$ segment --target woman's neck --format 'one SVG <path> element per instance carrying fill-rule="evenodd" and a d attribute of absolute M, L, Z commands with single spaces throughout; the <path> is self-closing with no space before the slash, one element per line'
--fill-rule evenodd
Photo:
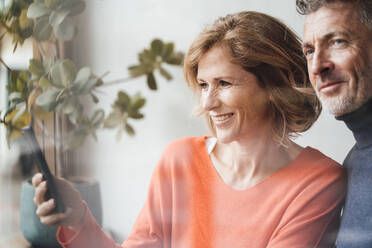
<path fill-rule="evenodd" d="M 217 143 L 211 157 L 214 164 L 220 176 L 227 184 L 236 189 L 243 189 L 251 187 L 255 185 L 292 161 L 300 152 L 303 148 L 292 142 L 286 147 L 280 145 L 269 136 L 262 137 L 246 139 L 242 141 L 235 141 L 227 144 Z"/>

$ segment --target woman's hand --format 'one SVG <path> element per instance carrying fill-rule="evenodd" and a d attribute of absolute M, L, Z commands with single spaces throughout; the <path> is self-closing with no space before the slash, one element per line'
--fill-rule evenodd
<path fill-rule="evenodd" d="M 63 213 L 53 213 L 53 211 L 56 206 L 54 199 L 45 199 L 45 195 L 47 190 L 47 181 L 43 181 L 42 174 L 38 173 L 32 177 L 32 183 L 35 188 L 35 192 L 34 201 L 37 207 L 36 213 L 39 217 L 42 224 L 54 226 L 57 225 L 67 226 L 74 231 L 78 231 L 81 227 L 83 223 L 86 209 L 82 201 L 80 194 L 70 183 L 63 179 L 54 177 L 55 182 L 66 208 L 66 211 Z"/>

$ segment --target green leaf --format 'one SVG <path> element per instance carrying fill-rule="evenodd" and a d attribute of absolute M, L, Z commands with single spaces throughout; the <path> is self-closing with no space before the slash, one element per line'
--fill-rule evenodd
<path fill-rule="evenodd" d="M 165 43 L 163 47 L 163 50 L 161 56 L 163 59 L 164 60 L 168 59 L 169 57 L 173 52 L 174 48 L 174 44 L 172 43 Z"/>
<path fill-rule="evenodd" d="M 51 71 L 52 83 L 52 84 L 60 88 L 65 87 L 69 87 L 75 79 L 77 72 L 75 65 L 69 60 L 66 59 L 54 65 Z"/>
<path fill-rule="evenodd" d="M 136 111 L 143 107 L 145 105 L 146 101 L 146 99 L 142 98 L 139 98 L 135 99 L 131 107 L 132 107 L 132 109 L 136 110 Z"/>
<path fill-rule="evenodd" d="M 134 136 L 135 135 L 135 131 L 133 127 L 129 124 L 127 123 L 125 126 L 125 131 L 129 134 L 127 135 Z"/>
<path fill-rule="evenodd" d="M 69 14 L 71 12 L 68 10 L 62 10 L 58 11 L 53 11 L 49 17 L 49 23 L 54 27 L 60 25 L 65 19 Z"/>
<path fill-rule="evenodd" d="M 50 88 L 45 91 L 39 96 L 37 97 L 36 102 L 37 105 L 43 107 L 47 107 L 47 108 L 56 103 L 56 101 L 57 97 L 60 92 L 61 91 L 54 88 Z"/>
<path fill-rule="evenodd" d="M 77 110 L 77 107 L 79 104 L 77 100 L 72 98 L 66 98 L 62 104 L 60 104 L 62 112 L 67 115 L 72 113 L 73 112 Z"/>
<path fill-rule="evenodd" d="M 134 113 L 132 113 L 128 116 L 131 118 L 136 119 L 140 119 L 144 118 L 144 115 L 140 113 L 136 112 Z"/>
<path fill-rule="evenodd" d="M 115 106 L 121 110 L 123 113 L 127 108 L 127 107 L 130 103 L 130 97 L 123 91 L 119 91 L 117 97 L 116 102 L 115 100 L 114 106 Z"/>
<path fill-rule="evenodd" d="M 32 23 L 30 19 L 28 18 L 27 17 L 27 9 L 23 9 L 19 18 L 19 24 L 21 29 L 25 29 L 27 27 Z"/>
<path fill-rule="evenodd" d="M 144 75 L 148 73 L 145 68 L 141 65 L 132 65 L 134 66 L 129 66 L 128 69 L 130 76 L 131 77 L 138 77 Z"/>
<path fill-rule="evenodd" d="M 50 88 L 52 85 L 50 81 L 46 78 L 43 76 L 42 76 L 39 81 L 40 88 L 41 87 L 44 89 Z"/>
<path fill-rule="evenodd" d="M 159 67 L 159 71 L 162 76 L 168 80 L 168 81 L 172 79 L 172 75 L 162 67 Z"/>
<path fill-rule="evenodd" d="M 73 89 L 74 93 L 79 94 L 85 94 L 89 93 L 96 84 L 97 82 L 97 78 L 91 78 L 90 80 L 91 74 L 91 69 L 87 67 L 83 67 L 85 68 L 80 69 L 75 79 L 74 83 L 74 87 Z"/>
<path fill-rule="evenodd" d="M 118 109 L 114 109 L 105 120 L 104 123 L 104 128 L 108 128 L 111 129 L 117 127 L 119 125 L 120 125 L 123 120 L 123 116 L 119 110 Z"/>
<path fill-rule="evenodd" d="M 63 1 L 65 0 L 44 0 L 45 5 L 50 9 L 54 9 Z"/>
<path fill-rule="evenodd" d="M 52 28 L 49 23 L 49 19 L 46 15 L 46 17 L 44 17 L 37 19 L 34 28 L 34 35 L 36 40 L 40 42 L 49 39 L 50 36 L 52 31 Z"/>
<path fill-rule="evenodd" d="M 154 39 L 151 43 L 151 50 L 152 50 L 154 54 L 159 55 L 161 55 L 163 50 L 163 47 L 164 45 L 162 41 L 158 39 Z"/>
<path fill-rule="evenodd" d="M 39 78 L 45 74 L 44 67 L 42 63 L 39 60 L 35 59 L 31 59 L 29 63 L 29 71 L 38 78 Z"/>
<path fill-rule="evenodd" d="M 81 68 L 78 72 L 76 76 L 75 81 L 74 83 L 78 84 L 82 83 L 82 84 L 86 83 L 89 79 L 91 75 L 91 69 L 87 67 L 82 67 L 84 68 Z"/>
<path fill-rule="evenodd" d="M 76 33 L 76 28 L 71 18 L 67 17 L 66 17 L 61 24 L 57 25 L 53 27 L 54 33 L 57 39 L 65 41 L 70 40 L 73 38 Z"/>
<path fill-rule="evenodd" d="M 165 62 L 172 65 L 182 65 L 184 57 L 184 54 L 181 52 L 176 52 L 178 53 L 173 53 L 169 58 L 165 59 Z"/>
<path fill-rule="evenodd" d="M 104 120 L 104 111 L 101 109 L 99 109 L 95 111 L 92 116 L 90 120 L 92 125 L 93 125 L 94 128 L 98 128 Z"/>
<path fill-rule="evenodd" d="M 91 95 L 92 99 L 95 104 L 97 104 L 99 101 L 99 99 L 96 95 L 92 94 Z"/>
<path fill-rule="evenodd" d="M 72 123 L 76 125 L 82 117 L 83 110 L 83 106 L 80 104 L 78 104 L 75 109 L 75 111 L 68 115 L 69 119 L 71 122 Z"/>
<path fill-rule="evenodd" d="M 82 95 L 90 93 L 94 88 L 95 87 L 96 87 L 99 81 L 98 79 L 94 77 L 94 78 L 89 79 L 83 86 L 84 87 L 80 88 L 79 93 L 80 94 Z"/>
<path fill-rule="evenodd" d="M 28 9 L 27 16 L 28 18 L 35 19 L 46 15 L 51 12 L 50 11 L 49 8 L 45 5 L 41 3 L 37 3 L 35 2 L 30 5 Z"/>
<path fill-rule="evenodd" d="M 151 73 L 147 74 L 147 83 L 148 87 L 152 90 L 157 90 L 157 86 L 155 78 L 153 74 L 154 73 Z"/>
<path fill-rule="evenodd" d="M 70 12 L 69 16 L 75 16 L 83 12 L 86 6 L 84 1 L 78 0 L 64 0 L 62 4 L 58 7 L 61 9 L 69 10 Z"/>
<path fill-rule="evenodd" d="M 43 65 L 45 72 L 45 73 L 49 73 L 53 65 L 53 58 L 51 56 L 47 56 L 43 58 Z"/>

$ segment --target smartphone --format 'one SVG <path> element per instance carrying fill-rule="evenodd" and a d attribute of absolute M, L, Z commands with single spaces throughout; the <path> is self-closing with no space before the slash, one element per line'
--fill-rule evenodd
<path fill-rule="evenodd" d="M 43 179 L 47 181 L 47 186 L 46 199 L 54 198 L 56 204 L 55 213 L 61 213 L 65 212 L 65 206 L 56 186 L 54 178 L 50 171 L 45 158 L 36 139 L 34 131 L 31 125 L 26 127 L 22 128 L 22 133 L 26 143 L 26 150 L 32 154 L 33 161 L 37 166 L 38 171 L 43 175 Z"/>

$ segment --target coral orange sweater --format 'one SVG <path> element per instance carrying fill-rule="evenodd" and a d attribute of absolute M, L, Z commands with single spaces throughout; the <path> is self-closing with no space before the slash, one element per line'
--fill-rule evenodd
<path fill-rule="evenodd" d="M 234 190 L 223 182 L 212 164 L 206 149 L 205 141 L 206 137 L 186 138 L 174 142 L 166 148 L 152 176 L 147 198 L 130 235 L 120 247 L 104 234 L 88 210 L 83 227 L 79 233 L 73 233 L 67 228 L 61 227 L 57 233 L 60 243 L 65 247 L 71 248 L 146 247 L 180 248 L 187 247 L 203 248 L 248 247 L 252 248 L 275 247 L 319 247 L 334 240 L 340 210 L 345 194 L 346 178 L 342 167 L 316 150 L 308 147 L 303 150 L 295 160 L 255 186 L 245 190 Z"/>

